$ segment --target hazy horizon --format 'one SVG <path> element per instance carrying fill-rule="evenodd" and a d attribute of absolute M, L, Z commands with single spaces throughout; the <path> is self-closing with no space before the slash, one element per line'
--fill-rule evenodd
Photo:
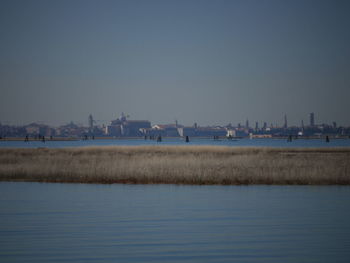
<path fill-rule="evenodd" d="M 0 123 L 25 124 L 40 121 L 54 126 L 72 121 L 86 125 L 90 113 L 103 124 L 115 119 L 123 112 L 130 115 L 130 119 L 147 119 L 153 124 L 178 122 L 185 125 L 209 125 L 244 124 L 247 118 L 253 127 L 255 122 L 282 125 L 286 113 L 288 117 L 288 125 L 299 125 L 302 119 L 306 126 L 309 122 L 309 113 L 314 111 L 316 123 L 330 123 L 335 120 L 338 125 L 349 126 L 350 70 L 350 1 L 315 1 L 311 0 L 281 1 L 274 0 L 260 1 L 107 1 L 4 1 L 0 10 L 0 27 L 2 38 L 0 42 Z"/>
<path fill-rule="evenodd" d="M 176 119 L 168 121 L 160 122 L 152 122 L 149 118 L 141 119 L 143 120 L 147 120 L 151 122 L 151 125 L 168 124 L 175 124 L 176 122 L 180 125 L 190 126 L 197 125 L 201 127 L 208 126 L 222 126 L 231 125 L 235 127 L 239 124 L 243 127 L 246 126 L 246 121 L 248 120 L 249 124 L 249 127 L 255 127 L 257 121 L 260 128 L 264 126 L 264 122 L 266 122 L 268 128 L 272 125 L 274 127 L 283 127 L 284 123 L 284 115 L 283 118 L 275 122 L 270 122 L 258 120 L 253 121 L 248 119 L 243 120 L 236 123 L 229 122 L 227 123 L 199 123 L 195 121 L 192 123 L 184 123 Z M 61 122 L 51 122 L 38 120 L 34 120 L 27 122 L 16 123 L 9 121 L 0 121 L 0 125 L 7 125 L 22 126 L 29 125 L 34 123 L 56 127 L 68 124 L 72 122 L 75 124 L 85 126 L 89 126 L 89 121 L 87 116 L 86 120 L 65 120 Z M 96 119 L 93 114 L 94 125 L 99 126 L 105 125 L 109 125 L 111 121 L 121 117 L 121 116 L 116 114 L 112 119 L 108 120 L 100 120 Z M 296 126 L 301 127 L 303 122 L 305 126 L 310 125 L 310 118 L 308 114 L 305 118 L 300 120 L 299 123 L 290 123 L 288 120 L 288 127 Z M 319 125 L 326 124 L 333 125 L 333 122 L 326 123 L 321 120 L 317 120 L 315 117 L 315 125 Z M 139 118 L 133 118 L 132 116 L 125 114 L 128 120 L 142 120 Z M 344 125 L 340 125 L 336 123 L 338 127 L 341 126 L 346 127 L 350 126 Z"/>

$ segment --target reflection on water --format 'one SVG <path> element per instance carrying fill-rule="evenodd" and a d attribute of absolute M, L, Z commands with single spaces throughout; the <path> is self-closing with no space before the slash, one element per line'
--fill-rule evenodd
<path fill-rule="evenodd" d="M 0 262 L 175 262 L 348 262 L 350 255 L 350 213 L 349 209 L 350 187 L 328 186 L 182 186 L 166 185 L 99 185 L 20 183 L 0 183 Z"/>
<path fill-rule="evenodd" d="M 206 145 L 229 146 L 237 147 L 244 146 L 280 147 L 350 147 L 350 139 L 331 139 L 329 143 L 322 139 L 297 139 L 289 142 L 285 139 L 270 139 L 266 138 L 262 139 L 245 139 L 231 140 L 225 139 L 219 140 L 195 138 L 191 138 L 189 143 L 186 143 L 184 139 L 180 138 L 163 138 L 161 143 L 154 140 L 134 139 L 121 139 L 99 140 L 88 140 L 66 141 L 52 141 L 48 140 L 44 143 L 40 141 L 31 141 L 27 142 L 21 141 L 0 141 L 0 147 L 22 147 L 26 148 L 47 147 L 68 147 L 91 146 L 123 145 Z"/>

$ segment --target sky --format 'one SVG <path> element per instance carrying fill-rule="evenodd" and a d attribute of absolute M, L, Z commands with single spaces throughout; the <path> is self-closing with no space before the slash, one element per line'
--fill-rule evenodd
<path fill-rule="evenodd" d="M 0 123 L 5 124 L 23 125 L 34 121 L 54 125 L 59 125 L 73 121 L 87 126 L 90 112 L 98 124 L 107 123 L 124 112 L 132 119 L 150 120 L 152 124 L 179 122 L 185 125 L 221 125 L 243 123 L 248 119 L 253 126 L 255 122 L 282 125 L 286 113 L 289 125 L 300 125 L 301 120 L 308 124 L 308 114 L 314 111 L 316 123 L 330 123 L 335 120 L 338 125 L 350 125 L 349 110 L 350 84 L 350 1 L 294 0 L 268 0 L 216 1 L 194 0 L 124 1 L 86 0 L 0 1 Z"/>

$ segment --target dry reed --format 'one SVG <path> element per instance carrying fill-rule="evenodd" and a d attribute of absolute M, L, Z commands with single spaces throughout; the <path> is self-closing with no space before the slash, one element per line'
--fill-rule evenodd
<path fill-rule="evenodd" d="M 281 148 L 241 148 L 206 146 L 113 146 L 107 147 L 57 148 L 17 149 L 12 148 L 0 149 L 0 181 L 70 182 L 79 183 L 129 183 L 152 184 L 162 183 L 167 184 L 295 184 L 301 185 L 310 184 L 335 184 L 350 185 L 350 148 L 299 149 Z"/>

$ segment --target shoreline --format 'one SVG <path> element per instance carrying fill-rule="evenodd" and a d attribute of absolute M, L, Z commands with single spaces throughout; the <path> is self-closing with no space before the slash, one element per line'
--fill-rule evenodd
<path fill-rule="evenodd" d="M 350 185 L 350 148 L 284 148 L 250 147 L 200 146 L 92 146 L 90 147 L 62 148 L 0 148 L 0 181 L 51 182 L 63 183 L 130 184 L 168 184 L 191 185 L 344 185 Z"/>
<path fill-rule="evenodd" d="M 45 136 L 45 142 L 56 141 L 83 141 L 106 140 L 145 140 L 144 137 L 100 137 L 98 136 L 93 139 L 91 138 L 85 139 L 81 137 L 53 137 L 52 140 L 49 136 Z M 296 138 L 293 137 L 293 140 L 316 140 L 325 139 L 326 135 L 320 136 L 299 136 Z M 257 137 L 251 138 L 254 140 L 261 140 L 266 139 L 275 140 L 287 140 L 289 136 L 274 136 L 272 137 Z M 25 141 L 25 137 L 6 137 L 0 139 L 0 141 Z M 350 136 L 328 136 L 332 140 L 344 140 L 349 139 L 350 141 Z M 189 139 L 212 139 L 214 140 L 212 136 L 194 136 Z M 170 137 L 166 136 L 162 139 L 171 139 L 171 140 L 175 139 L 184 140 L 184 137 Z M 28 137 L 28 142 L 42 141 L 42 139 L 36 139 L 32 137 Z M 231 140 L 235 140 L 250 139 L 249 137 L 232 137 Z M 218 138 L 221 140 L 230 140 L 226 136 L 222 136 Z M 148 137 L 147 141 L 151 140 Z"/>

